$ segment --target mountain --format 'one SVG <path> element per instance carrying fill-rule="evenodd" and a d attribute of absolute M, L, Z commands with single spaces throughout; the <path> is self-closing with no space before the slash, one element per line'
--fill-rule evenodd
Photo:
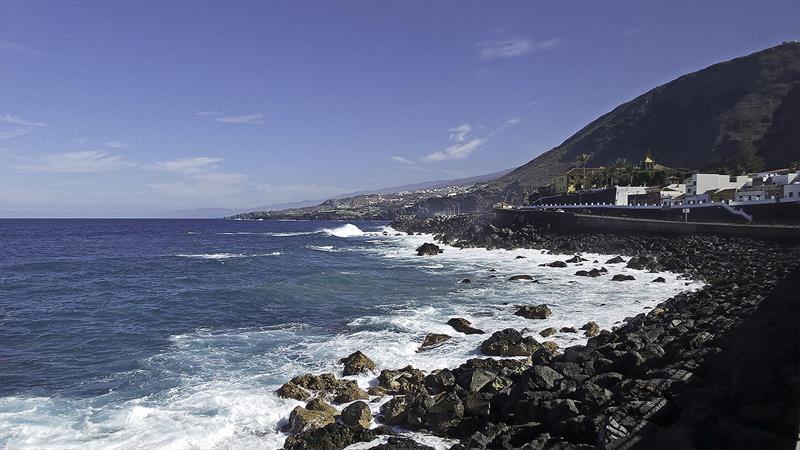
<path fill-rule="evenodd" d="M 736 168 L 742 157 L 742 147 L 755 144 L 755 160 L 761 160 L 766 168 L 783 168 L 800 158 L 800 42 L 792 41 L 742 57 L 714 65 L 671 81 L 619 106 L 589 124 L 559 145 L 506 175 L 486 185 L 487 189 L 532 189 L 550 182 L 552 177 L 571 167 L 576 167 L 575 158 L 584 153 L 591 155 L 588 166 L 610 165 L 621 158 L 637 164 L 649 150 L 655 162 L 667 166 L 710 171 L 721 167 Z"/>

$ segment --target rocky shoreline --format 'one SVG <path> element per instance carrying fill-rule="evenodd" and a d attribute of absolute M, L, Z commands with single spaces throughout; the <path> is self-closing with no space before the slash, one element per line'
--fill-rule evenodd
<path fill-rule="evenodd" d="M 287 429 L 293 433 L 285 442 L 284 449 L 340 449 L 357 442 L 371 442 L 381 435 L 393 436 L 375 449 L 416 449 L 431 448 L 394 435 L 397 428 L 423 431 L 458 441 L 453 449 L 573 448 L 794 448 L 797 441 L 800 396 L 799 285 L 800 249 L 762 241 L 704 236 L 664 237 L 659 236 L 561 233 L 529 226 L 512 228 L 495 227 L 489 216 L 457 216 L 449 219 L 397 220 L 392 226 L 407 233 L 433 233 L 439 242 L 458 247 L 536 248 L 573 256 L 563 263 L 579 262 L 581 251 L 625 256 L 612 263 L 655 272 L 667 270 L 709 283 L 701 290 L 676 295 L 646 313 L 625 319 L 625 324 L 613 330 L 602 330 L 590 321 L 580 331 L 591 337 L 585 346 L 577 345 L 562 350 L 511 328 L 489 335 L 480 348 L 486 356 L 530 356 L 526 359 L 473 358 L 457 368 L 424 373 L 412 367 L 381 369 L 377 385 L 364 392 L 354 381 L 337 379 L 333 374 L 299 376 L 284 384 L 277 394 L 309 403 L 292 411 Z M 341 360 L 345 375 L 378 371 L 367 355 L 359 352 Z M 522 306 L 516 314 L 536 320 L 550 312 L 545 305 Z M 481 333 L 464 319 L 454 318 L 447 322 L 459 333 Z M 435 258 L 439 251 L 434 244 L 419 248 L 420 257 Z M 383 401 L 379 414 L 373 417 L 367 402 Z M 598 270 L 575 275 L 613 277 Z M 425 341 L 437 346 L 443 335 L 434 335 Z M 341 412 L 326 403 L 348 404 Z"/>

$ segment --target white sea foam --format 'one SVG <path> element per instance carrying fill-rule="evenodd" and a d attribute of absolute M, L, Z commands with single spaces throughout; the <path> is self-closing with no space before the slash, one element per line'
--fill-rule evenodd
<path fill-rule="evenodd" d="M 306 248 L 317 251 L 326 252 L 334 252 L 334 247 L 331 245 L 318 246 L 314 245 L 307 245 Z"/>
<path fill-rule="evenodd" d="M 222 253 L 200 254 L 176 254 L 171 256 L 198 259 L 217 260 L 221 260 L 235 258 L 248 258 L 253 257 L 276 256 L 280 256 L 282 252 L 275 251 L 275 252 L 256 254 L 228 253 L 226 252 Z"/>
<path fill-rule="evenodd" d="M 350 237 L 361 236 L 365 235 L 364 231 L 363 231 L 356 226 L 348 223 L 348 224 L 335 228 L 331 229 L 326 229 L 320 230 L 328 235 L 345 238 Z"/>

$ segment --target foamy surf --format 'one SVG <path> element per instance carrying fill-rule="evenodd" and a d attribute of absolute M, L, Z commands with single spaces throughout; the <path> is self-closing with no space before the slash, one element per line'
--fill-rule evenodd
<path fill-rule="evenodd" d="M 280 256 L 282 252 L 275 252 L 256 254 L 230 253 L 192 254 L 176 254 L 171 256 L 196 259 L 217 260 L 222 260 L 236 258 L 248 258 L 255 257 L 276 256 Z"/>
<path fill-rule="evenodd" d="M 320 231 L 332 236 L 344 238 L 359 236 L 363 236 L 366 234 L 362 230 L 355 225 L 347 223 L 347 224 L 336 228 L 330 229 L 324 229 Z"/>

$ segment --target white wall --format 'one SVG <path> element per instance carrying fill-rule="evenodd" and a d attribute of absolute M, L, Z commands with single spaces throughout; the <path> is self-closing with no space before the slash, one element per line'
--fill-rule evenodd
<path fill-rule="evenodd" d="M 736 176 L 732 182 L 731 177 L 727 175 L 711 174 L 693 174 L 691 179 L 687 181 L 687 195 L 696 195 L 703 194 L 710 190 L 725 189 L 739 189 L 751 182 L 753 180 L 746 176 Z"/>
<path fill-rule="evenodd" d="M 647 191 L 647 187 L 629 186 L 627 187 L 616 187 L 615 198 L 615 205 L 628 205 L 628 195 L 645 194 Z"/>

